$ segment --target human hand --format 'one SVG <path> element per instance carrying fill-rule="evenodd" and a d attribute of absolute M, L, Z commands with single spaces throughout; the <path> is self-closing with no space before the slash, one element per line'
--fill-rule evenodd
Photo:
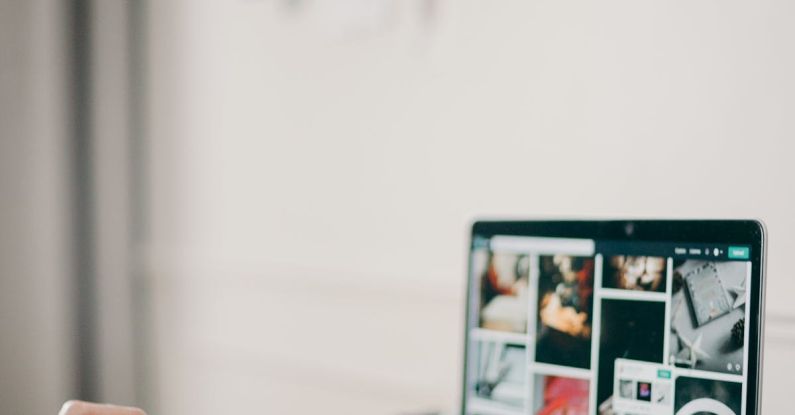
<path fill-rule="evenodd" d="M 64 404 L 59 413 L 59 415 L 146 415 L 145 412 L 137 408 L 116 406 L 112 405 L 100 404 L 78 401 L 69 401 Z"/>

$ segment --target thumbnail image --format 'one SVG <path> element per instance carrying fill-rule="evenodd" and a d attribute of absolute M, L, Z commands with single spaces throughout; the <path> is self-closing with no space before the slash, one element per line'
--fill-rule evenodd
<path fill-rule="evenodd" d="M 599 415 L 626 414 L 636 414 L 654 415 L 671 414 L 673 410 L 673 392 L 672 371 L 662 364 L 623 359 L 615 359 L 614 371 L 615 375 L 614 395 L 601 402 L 599 406 Z"/>
<path fill-rule="evenodd" d="M 636 399 L 642 401 L 650 402 L 652 394 L 652 384 L 649 382 L 637 382 L 637 390 Z"/>
<path fill-rule="evenodd" d="M 533 399 L 533 414 L 540 415 L 588 415 L 589 393 L 589 381 L 587 380 L 555 376 L 535 375 Z"/>
<path fill-rule="evenodd" d="M 483 250 L 475 253 L 473 260 L 473 268 L 479 280 L 480 299 L 479 316 L 479 327 L 487 329 L 520 333 L 526 333 L 527 327 L 528 282 L 529 276 L 529 256 L 521 254 L 494 252 Z"/>
<path fill-rule="evenodd" d="M 708 414 L 725 415 L 739 415 L 741 410 L 742 388 L 740 383 L 687 377 L 678 377 L 675 382 L 675 414 L 680 415 Z"/>
<path fill-rule="evenodd" d="M 527 389 L 526 380 L 526 371 L 527 363 L 525 347 L 521 345 L 508 344 L 497 341 L 480 341 L 475 343 L 477 358 L 474 370 L 474 396 L 515 408 L 523 408 Z"/>
<path fill-rule="evenodd" d="M 736 374 L 742 374 L 744 370 L 742 366 L 744 342 L 747 263 L 728 261 L 723 262 L 688 260 L 674 265 L 673 288 L 671 304 L 671 327 L 669 363 L 678 367 Z"/>
<path fill-rule="evenodd" d="M 603 287 L 610 288 L 655 292 L 665 292 L 666 288 L 666 259 L 661 257 L 637 256 L 628 256 L 621 255 L 610 257 L 606 263 L 603 281 Z"/>
<path fill-rule="evenodd" d="M 622 380 L 619 381 L 619 397 L 625 399 L 643 401 L 661 405 L 670 405 L 671 399 L 671 390 L 670 383 L 664 382 L 640 382 L 633 380 Z"/>
<path fill-rule="evenodd" d="M 597 401 L 601 408 L 612 399 L 616 359 L 627 359 L 644 362 L 663 363 L 663 352 L 665 324 L 665 303 L 627 300 L 606 300 L 602 301 L 601 315 L 599 368 L 597 395 Z M 633 399 L 649 401 L 653 393 L 651 386 L 642 382 L 634 382 L 620 385 L 621 395 L 633 393 Z M 650 392 L 649 399 L 645 394 Z"/>
<path fill-rule="evenodd" d="M 636 388 L 636 382 L 632 380 L 623 380 L 623 379 L 619 381 L 619 397 L 626 399 L 636 399 L 636 394 L 635 392 Z"/>
<path fill-rule="evenodd" d="M 589 257 L 575 257 L 563 255 L 541 256 L 539 262 L 538 307 L 536 361 L 544 363 L 583 368 L 590 368 L 592 311 L 593 305 L 593 283 L 594 259 Z"/>

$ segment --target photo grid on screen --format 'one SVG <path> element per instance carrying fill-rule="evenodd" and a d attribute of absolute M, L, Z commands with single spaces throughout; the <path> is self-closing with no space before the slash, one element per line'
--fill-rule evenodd
<path fill-rule="evenodd" d="M 544 415 L 693 414 L 744 415 L 747 304 L 750 263 L 746 261 L 676 259 L 671 256 L 636 256 L 601 252 L 560 243 L 557 239 L 532 238 L 529 244 L 482 244 L 471 252 L 471 291 L 468 335 L 466 413 L 487 415 L 535 414 Z"/>

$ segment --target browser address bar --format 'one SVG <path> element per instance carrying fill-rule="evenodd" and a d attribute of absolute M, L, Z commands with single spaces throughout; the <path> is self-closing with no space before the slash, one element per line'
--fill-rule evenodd
<path fill-rule="evenodd" d="M 489 243 L 492 251 L 546 254 L 567 254 L 589 256 L 594 254 L 595 250 L 595 241 L 588 239 L 554 238 L 538 237 L 505 236 L 494 236 Z"/>

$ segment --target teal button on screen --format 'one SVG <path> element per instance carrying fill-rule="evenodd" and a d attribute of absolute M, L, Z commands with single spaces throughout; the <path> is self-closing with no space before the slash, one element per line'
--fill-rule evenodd
<path fill-rule="evenodd" d="M 728 250 L 728 257 L 731 259 L 749 259 L 750 255 L 750 249 L 747 247 L 742 247 L 730 246 Z"/>

